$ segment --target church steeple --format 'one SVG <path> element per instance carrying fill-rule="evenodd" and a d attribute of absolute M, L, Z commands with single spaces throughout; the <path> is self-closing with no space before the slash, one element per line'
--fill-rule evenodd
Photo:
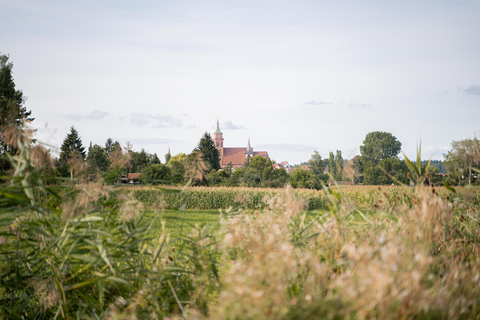
<path fill-rule="evenodd" d="M 248 157 L 253 157 L 253 154 L 252 149 L 250 143 L 250 138 L 248 138 L 248 142 L 247 151 L 245 153 L 247 158 Z"/>
<path fill-rule="evenodd" d="M 219 122 L 217 117 L 217 125 L 215 133 L 214 131 L 214 136 L 213 140 L 216 148 L 218 149 L 221 162 L 222 165 L 223 155 L 223 147 L 224 149 L 223 142 L 223 134 L 220 129 L 219 126 Z"/>
<path fill-rule="evenodd" d="M 215 133 L 217 134 L 221 133 L 219 134 L 223 133 L 220 131 L 218 117 L 217 120 L 217 127 Z"/>

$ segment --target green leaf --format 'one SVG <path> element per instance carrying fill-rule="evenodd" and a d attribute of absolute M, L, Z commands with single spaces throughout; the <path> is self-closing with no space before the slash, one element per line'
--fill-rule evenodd
<path fill-rule="evenodd" d="M 444 185 L 446 189 L 454 193 L 456 192 L 456 190 L 450 186 L 445 182 L 444 181 Z"/>

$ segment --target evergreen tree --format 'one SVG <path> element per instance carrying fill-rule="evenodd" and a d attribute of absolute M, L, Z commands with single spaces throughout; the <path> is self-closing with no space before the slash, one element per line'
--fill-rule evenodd
<path fill-rule="evenodd" d="M 76 154 L 79 154 L 84 160 L 86 155 L 85 147 L 83 146 L 82 141 L 76 130 L 73 125 L 70 129 L 70 133 L 65 138 L 61 147 L 60 158 L 60 162 L 66 163 L 70 159 Z"/>
<path fill-rule="evenodd" d="M 108 157 L 109 157 L 113 149 L 116 144 L 120 145 L 118 141 L 113 142 L 113 141 L 111 137 L 109 137 L 106 142 L 105 145 L 104 149 L 107 156 Z"/>
<path fill-rule="evenodd" d="M 89 149 L 87 157 L 87 161 L 91 168 L 95 170 L 105 171 L 109 168 L 109 163 L 107 155 L 104 149 L 100 146 L 96 144 L 89 148 Z"/>
<path fill-rule="evenodd" d="M 156 153 L 155 153 L 152 158 L 152 164 L 160 164 L 161 162 L 158 157 Z M 165 163 L 168 164 L 168 162 Z"/>
<path fill-rule="evenodd" d="M 25 129 L 24 120 L 32 121 L 34 118 L 29 118 L 31 114 L 31 111 L 27 111 L 24 105 L 25 99 L 21 90 L 16 90 L 12 73 L 13 63 L 8 62 L 9 56 L 0 54 L 0 128 L 1 132 L 5 132 L 5 129 L 10 126 L 15 126 L 20 129 Z M 4 139 L 1 139 L 2 144 Z"/>
<path fill-rule="evenodd" d="M 202 155 L 205 162 L 210 166 L 209 170 L 213 169 L 218 170 L 220 169 L 220 161 L 219 152 L 217 148 L 215 147 L 213 139 L 209 133 L 205 132 L 203 136 L 200 140 L 197 146 L 196 150 L 200 151 Z"/>
<path fill-rule="evenodd" d="M 22 129 L 23 131 L 25 128 L 24 121 L 31 121 L 35 119 L 29 118 L 31 114 L 31 111 L 27 111 L 24 105 L 25 99 L 21 90 L 16 90 L 12 72 L 13 64 L 8 62 L 9 56 L 0 54 L 0 172 L 8 171 L 11 167 L 11 164 L 4 152 L 16 153 L 14 146 L 18 138 L 23 135 Z"/>
<path fill-rule="evenodd" d="M 144 148 L 142 148 L 140 152 L 136 154 L 135 160 L 135 164 L 137 172 L 140 171 L 147 166 L 148 166 L 149 158 Z"/>
<path fill-rule="evenodd" d="M 165 153 L 165 164 L 168 164 L 169 160 L 170 162 L 171 156 L 170 152 L 169 151 L 166 155 Z"/>

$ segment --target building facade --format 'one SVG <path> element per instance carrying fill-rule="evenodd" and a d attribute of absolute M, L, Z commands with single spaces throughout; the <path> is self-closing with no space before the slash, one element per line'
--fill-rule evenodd
<path fill-rule="evenodd" d="M 247 147 L 224 147 L 224 141 L 223 134 L 220 129 L 218 119 L 217 121 L 217 126 L 213 139 L 216 148 L 218 149 L 220 158 L 220 164 L 222 168 L 226 167 L 230 162 L 234 168 L 243 167 L 246 159 L 255 156 L 259 155 L 263 157 L 268 160 L 269 158 L 267 151 L 254 151 L 250 144 L 250 140 L 248 137 L 248 143 Z"/>

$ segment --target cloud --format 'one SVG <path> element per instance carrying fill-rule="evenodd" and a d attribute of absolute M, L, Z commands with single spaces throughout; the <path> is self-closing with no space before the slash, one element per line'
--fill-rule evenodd
<path fill-rule="evenodd" d="M 163 115 L 159 114 L 155 115 L 152 115 L 148 113 L 130 113 L 130 122 L 139 126 L 143 126 L 152 123 L 152 128 L 162 128 L 176 126 L 182 126 L 182 122 L 175 118 L 170 115 Z"/>
<path fill-rule="evenodd" d="M 221 128 L 234 130 L 243 129 L 248 129 L 245 126 L 241 125 L 235 125 L 232 121 L 227 119 L 228 120 L 222 120 L 221 124 Z"/>
<path fill-rule="evenodd" d="M 64 117 L 70 120 L 77 121 L 82 121 L 85 117 L 85 116 L 77 114 L 66 114 L 68 115 L 64 115 Z"/>
<path fill-rule="evenodd" d="M 352 107 L 358 107 L 367 108 L 371 106 L 368 104 L 359 104 L 351 103 L 347 106 Z"/>
<path fill-rule="evenodd" d="M 164 115 L 158 114 L 152 118 L 154 118 L 154 123 L 153 128 L 161 128 L 175 126 L 179 127 L 182 126 L 182 122 L 178 119 L 174 118 L 170 115 Z"/>
<path fill-rule="evenodd" d="M 193 124 L 191 124 L 185 127 L 187 129 L 192 129 L 197 128 L 197 126 Z"/>
<path fill-rule="evenodd" d="M 135 124 L 139 126 L 142 126 L 150 123 L 152 117 L 150 114 L 146 113 L 132 113 L 130 116 L 130 123 Z"/>
<path fill-rule="evenodd" d="M 105 117 L 109 115 L 109 113 L 100 111 L 100 110 L 97 109 L 93 111 L 86 117 L 87 119 L 96 121 Z"/>
<path fill-rule="evenodd" d="M 105 117 L 109 115 L 109 113 L 101 111 L 97 109 L 87 114 L 89 115 L 75 114 L 68 114 L 63 116 L 66 118 L 75 121 L 82 121 L 86 119 L 96 121 Z"/>
<path fill-rule="evenodd" d="M 316 101 L 312 100 L 310 101 L 304 102 L 304 104 L 309 105 L 326 105 L 333 104 L 332 102 Z"/>
<path fill-rule="evenodd" d="M 464 93 L 471 95 L 480 95 L 480 86 L 476 85 L 471 85 L 471 86 L 463 90 Z"/>
<path fill-rule="evenodd" d="M 427 147 L 422 147 L 422 154 L 424 157 L 437 156 L 441 155 L 449 150 L 449 147 L 447 146 L 438 147 L 430 146 L 425 146 Z"/>

